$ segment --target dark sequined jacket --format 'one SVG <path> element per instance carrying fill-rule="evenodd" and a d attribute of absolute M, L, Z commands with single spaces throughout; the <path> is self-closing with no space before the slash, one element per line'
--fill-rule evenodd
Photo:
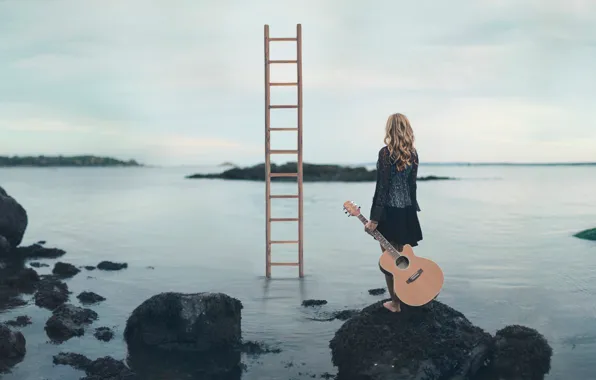
<path fill-rule="evenodd" d="M 399 171 L 395 163 L 391 160 L 388 148 L 385 146 L 379 152 L 377 164 L 377 176 L 376 187 L 371 208 L 370 219 L 377 222 L 384 220 L 384 212 L 387 207 L 403 208 L 414 205 L 417 211 L 420 211 L 417 200 L 416 193 L 417 186 L 416 182 L 419 160 L 417 152 L 412 155 L 410 164 L 403 170 Z"/>

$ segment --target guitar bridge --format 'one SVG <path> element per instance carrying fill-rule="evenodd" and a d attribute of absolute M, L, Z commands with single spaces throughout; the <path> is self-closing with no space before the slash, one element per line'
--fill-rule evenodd
<path fill-rule="evenodd" d="M 417 279 L 418 279 L 423 272 L 423 269 L 420 269 L 416 272 L 406 280 L 407 285 L 408 284 L 412 283 Z"/>

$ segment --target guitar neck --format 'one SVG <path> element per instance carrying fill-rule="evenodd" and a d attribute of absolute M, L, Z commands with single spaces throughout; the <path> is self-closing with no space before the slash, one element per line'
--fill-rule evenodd
<path fill-rule="evenodd" d="M 395 247 L 394 247 L 390 243 L 379 231 L 375 229 L 371 234 L 381 245 L 383 248 L 398 256 L 401 256 Z M 362 214 L 358 214 L 358 218 L 365 226 L 368 222 L 368 221 Z"/>

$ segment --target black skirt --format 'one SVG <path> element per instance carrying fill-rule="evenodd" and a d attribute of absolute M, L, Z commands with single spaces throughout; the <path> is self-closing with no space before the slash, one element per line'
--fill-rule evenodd
<path fill-rule="evenodd" d="M 385 207 L 384 212 L 384 216 L 378 224 L 377 229 L 387 240 L 393 244 L 403 245 L 407 244 L 413 247 L 418 245 L 418 242 L 423 240 L 422 233 L 415 206 L 409 206 L 404 208 L 389 207 Z"/>

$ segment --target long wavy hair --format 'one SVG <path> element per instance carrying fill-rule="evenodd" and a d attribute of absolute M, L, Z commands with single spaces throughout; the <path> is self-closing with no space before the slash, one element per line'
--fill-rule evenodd
<path fill-rule="evenodd" d="M 414 133 L 409 121 L 405 115 L 396 112 L 387 119 L 384 142 L 387 146 L 390 154 L 391 161 L 396 164 L 398 170 L 403 170 L 410 165 L 412 156 L 415 152 L 414 143 Z"/>

